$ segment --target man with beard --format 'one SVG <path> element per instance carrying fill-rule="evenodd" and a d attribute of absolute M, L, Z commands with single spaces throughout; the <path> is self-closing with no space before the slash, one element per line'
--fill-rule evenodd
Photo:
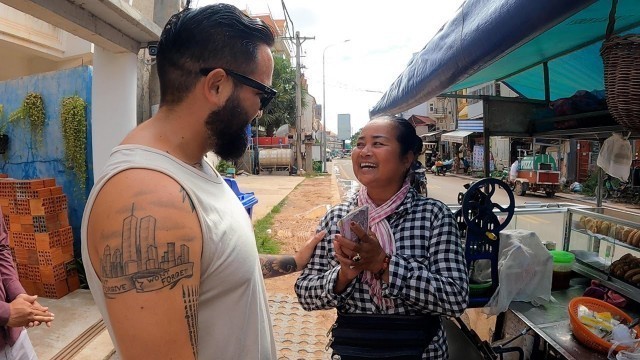
<path fill-rule="evenodd" d="M 267 85 L 272 82 L 273 60 L 270 49 L 274 42 L 273 32 L 262 21 L 251 19 L 232 5 L 218 4 L 195 9 L 187 9 L 173 16 L 164 28 L 158 46 L 157 62 L 161 99 L 158 113 L 130 132 L 112 154 L 87 201 L 82 224 L 82 254 L 89 284 L 117 351 L 123 359 L 276 359 L 276 353 L 263 278 L 290 273 L 305 267 L 316 244 L 325 234 L 316 234 L 296 256 L 258 256 L 251 222 L 243 206 L 218 173 L 202 160 L 210 149 L 224 159 L 235 159 L 245 151 L 247 144 L 244 128 L 274 97 L 276 92 Z"/>

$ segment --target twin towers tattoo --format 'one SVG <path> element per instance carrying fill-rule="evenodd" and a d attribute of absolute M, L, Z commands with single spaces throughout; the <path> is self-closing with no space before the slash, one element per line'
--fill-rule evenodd
<path fill-rule="evenodd" d="M 163 248 L 159 249 L 156 243 L 156 218 L 152 216 L 145 216 L 138 218 L 134 213 L 133 204 L 131 214 L 122 221 L 122 234 L 120 247 L 112 249 L 109 245 L 105 246 L 101 259 L 100 267 L 101 271 L 103 291 L 107 297 L 133 290 L 140 292 L 154 291 L 168 286 L 175 287 L 179 280 L 193 276 L 194 263 L 190 259 L 189 246 L 182 244 L 177 247 L 175 242 L 167 242 Z"/>

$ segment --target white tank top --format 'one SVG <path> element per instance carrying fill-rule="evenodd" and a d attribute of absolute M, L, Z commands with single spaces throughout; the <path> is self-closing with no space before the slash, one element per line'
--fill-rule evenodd
<path fill-rule="evenodd" d="M 96 196 L 107 181 L 121 171 L 134 168 L 149 169 L 163 173 L 171 177 L 185 189 L 193 201 L 202 228 L 203 242 L 198 312 L 198 358 L 203 359 L 276 359 L 276 350 L 271 328 L 268 303 L 258 257 L 252 225 L 245 209 L 234 193 L 217 172 L 203 161 L 204 173 L 168 154 L 152 148 L 136 145 L 123 145 L 115 147 L 103 172 L 90 193 L 84 213 L 81 232 L 82 244 L 82 256 L 89 286 L 92 290 L 92 295 L 110 333 L 112 329 L 106 309 L 105 298 L 100 280 L 94 270 L 87 249 L 87 221 Z"/>

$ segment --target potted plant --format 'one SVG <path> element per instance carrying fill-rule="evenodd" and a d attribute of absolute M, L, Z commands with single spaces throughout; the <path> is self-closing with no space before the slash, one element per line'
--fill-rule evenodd
<path fill-rule="evenodd" d="M 4 110 L 3 105 L 0 104 L 0 154 L 4 154 L 7 152 L 9 143 L 9 137 L 6 131 L 8 124 L 8 123 L 4 118 Z"/>
<path fill-rule="evenodd" d="M 43 98 L 39 93 L 29 92 L 26 96 L 21 106 L 9 115 L 8 123 L 17 123 L 24 122 L 29 125 L 32 137 L 34 140 L 36 145 L 39 146 L 43 143 L 44 133 L 44 129 L 46 121 L 46 116 Z"/>

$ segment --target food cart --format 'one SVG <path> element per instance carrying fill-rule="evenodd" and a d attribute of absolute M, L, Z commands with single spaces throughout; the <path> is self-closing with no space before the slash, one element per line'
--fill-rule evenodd
<path fill-rule="evenodd" d="M 371 116 L 399 113 L 435 96 L 481 100 L 483 104 L 483 135 L 488 145 L 490 136 L 527 137 L 535 139 L 585 139 L 602 141 L 615 132 L 623 132 L 628 139 L 640 138 L 639 127 L 622 126 L 612 115 L 620 108 L 589 109 L 562 114 L 549 113 L 550 99 L 569 98 L 578 90 L 604 89 L 604 77 L 600 49 L 606 33 L 640 33 L 640 12 L 637 0 L 581 0 L 569 1 L 539 0 L 534 2 L 527 0 L 467 0 L 455 15 L 415 57 L 371 111 Z M 640 290 L 636 283 L 617 276 L 612 264 L 628 255 L 640 258 L 640 247 L 617 233 L 620 228 L 637 232 L 640 227 L 640 216 L 636 213 L 616 211 L 603 207 L 599 196 L 595 208 L 583 208 L 573 205 L 515 209 L 511 226 L 519 228 L 521 215 L 551 216 L 563 224 L 556 229 L 561 232 L 551 240 L 559 247 L 576 255 L 570 289 L 551 292 L 557 302 L 537 307 L 529 303 L 513 302 L 507 311 L 498 316 L 493 340 L 510 339 L 524 333 L 534 338 L 530 358 L 606 359 L 607 355 L 578 340 L 570 326 L 569 302 L 584 293 L 585 289 L 595 280 L 626 297 L 631 305 L 624 311 L 637 318 Z M 489 81 L 503 81 L 522 96 L 516 98 L 466 95 L 460 90 Z M 480 355 L 464 352 L 463 358 L 496 358 L 497 347 L 467 336 L 479 351 Z M 609 228 L 585 227 L 580 221 L 591 223 L 609 223 Z M 490 152 L 486 151 L 484 159 L 485 176 L 489 177 Z M 548 230 L 545 225 L 533 225 L 528 229 L 537 233 Z M 636 99 L 640 89 L 630 89 L 627 99 Z M 461 339 L 453 333 L 449 339 Z"/>
<path fill-rule="evenodd" d="M 549 197 L 553 197 L 560 189 L 560 176 L 555 159 L 551 155 L 545 154 L 538 154 L 521 157 L 519 160 L 519 167 L 516 179 L 513 182 L 513 188 L 516 195 L 524 196 L 527 191 L 535 192 L 542 191 Z"/>
<path fill-rule="evenodd" d="M 518 352 L 520 360 L 528 356 L 532 359 L 546 358 L 585 359 L 606 359 L 606 355 L 597 351 L 575 338 L 568 309 L 569 304 L 572 300 L 582 296 L 593 280 L 627 298 L 630 304 L 623 311 L 632 318 L 640 317 L 640 281 L 615 271 L 615 263 L 623 260 L 637 263 L 636 267 L 640 270 L 640 236 L 637 244 L 635 234 L 631 235 L 632 230 L 640 228 L 640 214 L 620 210 L 567 203 L 544 204 L 539 203 L 516 206 L 504 204 L 491 204 L 491 198 L 498 188 L 490 186 L 485 197 L 465 209 L 469 200 L 468 192 L 483 186 L 485 181 L 496 183 L 500 180 L 488 178 L 475 183 L 464 195 L 460 205 L 449 206 L 457 214 L 471 214 L 463 223 L 474 222 L 481 227 L 478 233 L 481 237 L 488 230 L 533 229 L 546 242 L 551 242 L 556 247 L 575 254 L 575 261 L 571 268 L 571 279 L 567 284 L 567 288 L 550 292 L 555 300 L 537 307 L 528 302 L 515 301 L 510 304 L 508 310 L 498 315 L 492 341 L 480 340 L 471 329 L 458 319 L 455 326 L 450 322 L 445 324 L 450 341 L 451 359 L 461 359 L 454 354 L 464 355 L 466 359 L 492 359 L 505 352 Z M 470 238 L 469 227 L 464 224 L 458 224 L 466 239 L 467 262 L 489 257 L 468 252 Z M 471 288 L 470 307 L 483 307 L 491 293 L 476 295 Z M 546 230 L 538 229 L 527 220 L 533 217 L 544 223 L 554 221 L 562 226 L 551 226 Z M 488 240 L 478 246 L 477 239 L 471 241 L 471 247 L 485 249 L 487 244 L 499 245 Z M 468 349 L 460 353 L 458 347 L 475 346 L 479 352 L 471 355 Z M 526 334 L 532 340 L 529 345 L 525 341 L 511 342 Z M 491 286 L 494 290 L 499 285 L 494 273 Z M 493 216 L 489 216 L 482 209 L 492 209 Z M 497 261 L 494 257 L 492 267 L 497 267 Z M 496 219 L 503 219 L 500 226 Z M 462 329 L 463 337 L 458 333 Z"/>

